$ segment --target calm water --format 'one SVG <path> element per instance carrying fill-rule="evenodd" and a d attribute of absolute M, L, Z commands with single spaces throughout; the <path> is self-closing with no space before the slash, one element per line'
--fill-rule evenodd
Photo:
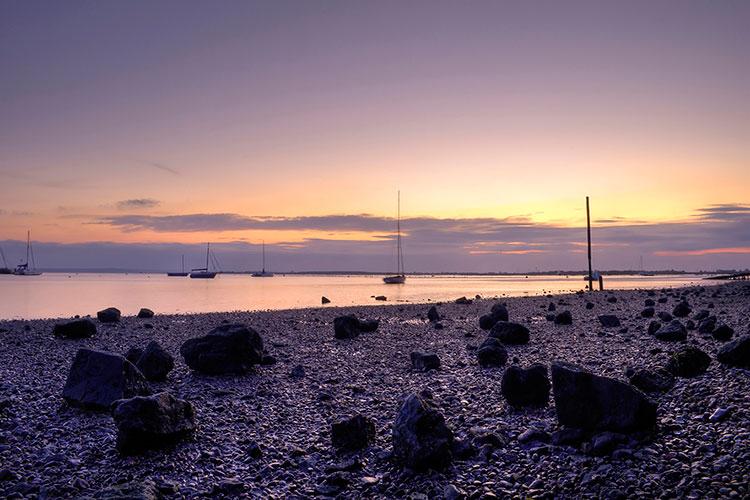
<path fill-rule="evenodd" d="M 323 294 L 331 300 L 331 306 L 378 304 L 371 296 L 386 295 L 389 302 L 419 302 L 451 300 L 461 296 L 518 296 L 581 290 L 584 285 L 583 276 L 558 277 L 436 276 L 409 277 L 406 285 L 384 285 L 380 276 L 327 276 L 281 275 L 271 278 L 255 278 L 245 275 L 219 275 L 215 280 L 201 280 L 152 274 L 47 273 L 37 277 L 0 275 L 0 319 L 21 318 L 28 319 L 93 314 L 98 310 L 111 306 L 117 307 L 126 315 L 133 315 L 142 307 L 148 307 L 159 313 L 182 313 L 245 310 L 280 309 L 320 306 Z M 605 279 L 605 287 L 623 289 L 683 286 L 700 282 L 700 277 L 683 275 L 650 277 L 609 277 Z"/>

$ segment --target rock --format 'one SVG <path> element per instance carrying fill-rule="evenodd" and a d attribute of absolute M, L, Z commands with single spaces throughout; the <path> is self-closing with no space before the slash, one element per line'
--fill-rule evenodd
<path fill-rule="evenodd" d="M 715 328 L 711 333 L 714 339 L 721 341 L 730 341 L 734 334 L 734 330 L 729 326 L 725 324 L 721 324 Z"/>
<path fill-rule="evenodd" d="M 549 312 L 554 312 L 556 309 L 556 305 L 553 303 L 555 302 L 550 302 L 547 308 L 548 313 Z"/>
<path fill-rule="evenodd" d="M 293 368 L 290 372 L 290 377 L 296 379 L 300 379 L 305 377 L 305 369 L 303 365 L 297 365 L 293 367 Z"/>
<path fill-rule="evenodd" d="M 647 307 L 652 307 L 656 305 L 656 302 L 652 299 L 649 298 L 644 301 L 644 305 Z"/>
<path fill-rule="evenodd" d="M 321 298 L 321 304 L 327 304 L 331 302 L 327 297 L 323 296 Z"/>
<path fill-rule="evenodd" d="M 508 356 L 507 352 L 500 342 L 500 341 L 492 337 L 488 337 L 482 345 L 477 349 L 476 354 L 479 365 L 483 368 L 496 367 L 504 365 L 506 363 Z"/>
<path fill-rule="evenodd" d="M 368 333 L 376 331 L 379 325 L 379 320 L 373 319 L 367 320 L 359 320 L 359 328 L 361 332 Z"/>
<path fill-rule="evenodd" d="M 344 316 L 336 317 L 334 320 L 334 326 L 335 338 L 340 339 L 352 339 L 358 337 L 361 332 L 371 332 L 376 330 L 379 322 L 376 320 L 360 320 L 352 315 L 346 315 Z"/>
<path fill-rule="evenodd" d="M 551 443 L 556 446 L 574 446 L 579 444 L 586 438 L 586 434 L 582 429 L 572 428 L 564 428 L 551 433 Z"/>
<path fill-rule="evenodd" d="M 672 320 L 670 323 L 659 328 L 653 335 L 658 339 L 664 341 L 683 341 L 687 339 L 687 331 L 683 324 L 678 320 Z"/>
<path fill-rule="evenodd" d="M 617 297 L 613 296 L 611 296 L 607 298 L 607 302 L 610 303 L 616 303 L 618 301 Z"/>
<path fill-rule="evenodd" d="M 380 296 L 376 296 L 375 299 L 377 301 L 387 301 L 387 297 L 383 295 L 378 295 Z"/>
<path fill-rule="evenodd" d="M 452 431 L 446 426 L 444 417 L 435 407 L 427 393 L 409 395 L 404 401 L 395 420 L 392 433 L 393 447 L 393 456 L 406 466 L 417 471 L 423 471 L 428 469 L 443 470 L 452 462 L 452 447 L 454 439 Z"/>
<path fill-rule="evenodd" d="M 647 369 L 637 369 L 629 378 L 631 384 L 645 392 L 667 392 L 674 384 L 674 378 L 670 372 L 664 369 L 660 368 L 655 370 Z"/>
<path fill-rule="evenodd" d="M 151 341 L 146 347 L 141 355 L 138 359 L 135 364 L 147 380 L 157 382 L 166 380 L 168 374 L 174 367 L 174 358 L 155 341 Z"/>
<path fill-rule="evenodd" d="M 412 366 L 415 370 L 421 371 L 436 370 L 440 368 L 440 360 L 436 353 L 426 353 L 415 351 L 410 354 Z"/>
<path fill-rule="evenodd" d="M 717 353 L 717 357 L 718 361 L 729 366 L 745 368 L 750 368 L 750 334 L 740 337 L 722 346 Z"/>
<path fill-rule="evenodd" d="M 470 299 L 468 299 L 464 296 L 455 300 L 455 303 L 458 304 L 463 305 L 467 305 L 472 304 L 473 301 Z"/>
<path fill-rule="evenodd" d="M 371 419 L 362 415 L 358 414 L 349 418 L 333 423 L 331 427 L 331 434 L 332 444 L 335 448 L 346 451 L 356 451 L 367 447 L 374 441 L 376 432 L 375 422 Z"/>
<path fill-rule="evenodd" d="M 138 313 L 137 316 L 138 318 L 145 319 L 153 318 L 155 313 L 151 310 L 147 308 L 141 308 Z"/>
<path fill-rule="evenodd" d="M 436 322 L 440 320 L 440 316 L 435 306 L 431 306 L 429 310 L 428 309 L 427 317 L 430 322 Z"/>
<path fill-rule="evenodd" d="M 608 432 L 604 432 L 596 434 L 592 437 L 588 451 L 593 455 L 598 456 L 602 456 L 611 454 L 617 446 L 627 441 L 627 437 L 620 433 Z"/>
<path fill-rule="evenodd" d="M 143 354 L 143 349 L 136 347 L 132 347 L 125 353 L 124 357 L 133 364 L 135 365 Z"/>
<path fill-rule="evenodd" d="M 649 335 L 653 335 L 660 329 L 662 325 L 660 322 L 656 321 L 651 321 L 648 326 L 647 331 Z"/>
<path fill-rule="evenodd" d="M 591 430 L 623 432 L 652 429 L 656 422 L 656 405 L 637 389 L 618 380 L 593 374 L 580 367 L 562 362 L 552 362 L 552 384 L 558 421 L 565 426 Z"/>
<path fill-rule="evenodd" d="M 655 309 L 652 307 L 646 307 L 640 312 L 641 317 L 646 318 L 651 318 L 653 317 L 655 313 Z"/>
<path fill-rule="evenodd" d="M 69 339 L 79 339 L 91 337 L 97 333 L 96 325 L 89 319 L 84 318 L 61 323 L 55 324 L 53 331 L 54 336 Z"/>
<path fill-rule="evenodd" d="M 541 364 L 533 364 L 529 368 L 524 369 L 516 365 L 510 366 L 504 372 L 501 384 L 501 392 L 511 406 L 518 407 L 540 407 L 544 406 L 548 403 L 551 384 L 548 379 L 547 368 Z"/>
<path fill-rule="evenodd" d="M 245 373 L 255 365 L 261 363 L 263 356 L 263 342 L 261 337 L 253 328 L 240 324 L 222 324 L 204 336 L 190 339 L 183 343 L 180 349 L 181 354 L 190 368 L 196 371 L 209 374 Z"/>
<path fill-rule="evenodd" d="M 463 500 L 466 498 L 466 494 L 462 490 L 458 489 L 455 485 L 449 484 L 443 489 L 443 494 L 444 500 Z"/>
<path fill-rule="evenodd" d="M 614 315 L 598 315 L 598 319 L 601 325 L 606 328 L 610 328 L 619 327 L 621 323 L 618 317 Z"/>
<path fill-rule="evenodd" d="M 722 420 L 729 414 L 730 410 L 729 408 L 717 408 L 709 417 L 709 421 L 712 422 L 718 422 Z"/>
<path fill-rule="evenodd" d="M 570 311 L 566 310 L 557 314 L 554 319 L 554 323 L 558 325 L 572 325 L 573 321 L 572 315 Z"/>
<path fill-rule="evenodd" d="M 716 316 L 710 316 L 701 320 L 698 326 L 698 332 L 704 334 L 708 334 L 712 333 L 716 326 L 717 319 Z"/>
<path fill-rule="evenodd" d="M 591 302 L 587 302 L 585 305 L 585 308 L 588 310 L 590 310 L 594 308 L 595 306 L 595 304 Z"/>
<path fill-rule="evenodd" d="M 548 443 L 551 438 L 550 434 L 545 431 L 539 429 L 531 428 L 525 431 L 518 436 L 518 441 L 523 444 L 534 442 Z"/>
<path fill-rule="evenodd" d="M 100 322 L 105 323 L 112 323 L 120 321 L 121 313 L 119 309 L 112 307 L 102 310 L 97 312 L 97 317 Z"/>
<path fill-rule="evenodd" d="M 678 304 L 674 308 L 672 313 L 674 316 L 679 318 L 686 317 L 693 311 L 690 306 L 687 302 L 683 301 Z"/>
<path fill-rule="evenodd" d="M 122 356 L 118 354 L 82 348 L 78 350 L 68 375 L 62 394 L 64 399 L 71 405 L 98 410 L 109 410 L 110 406 L 114 401 L 131 397 L 151 394 L 145 378 L 135 366 Z"/>
<path fill-rule="evenodd" d="M 138 454 L 148 449 L 160 448 L 172 445 L 180 440 L 192 435 L 196 428 L 193 406 L 186 401 L 174 398 L 170 393 L 163 392 L 150 396 L 140 396 L 117 401 L 113 406 L 112 415 L 118 430 L 117 439 L 117 448 L 120 453 L 126 455 Z"/>
<path fill-rule="evenodd" d="M 661 311 L 657 313 L 657 315 L 661 321 L 667 323 L 673 320 L 673 318 L 671 314 L 665 311 Z"/>
<path fill-rule="evenodd" d="M 695 377 L 705 373 L 711 361 L 710 356 L 698 348 L 693 346 L 687 346 L 672 355 L 666 365 L 666 369 L 675 376 L 687 378 Z"/>
<path fill-rule="evenodd" d="M 529 330 L 525 326 L 518 323 L 503 321 L 497 321 L 489 333 L 489 336 L 497 339 L 504 344 L 515 344 L 513 345 L 526 344 L 529 342 Z"/>
<path fill-rule="evenodd" d="M 498 321 L 508 321 L 509 315 L 506 307 L 503 304 L 497 303 L 492 306 L 490 313 L 481 316 L 479 320 L 480 327 L 484 330 L 490 330 Z"/>

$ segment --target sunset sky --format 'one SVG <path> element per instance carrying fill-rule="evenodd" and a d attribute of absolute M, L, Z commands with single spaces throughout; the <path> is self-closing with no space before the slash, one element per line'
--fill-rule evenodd
<path fill-rule="evenodd" d="M 406 271 L 513 271 L 585 268 L 585 195 L 592 197 L 596 268 L 638 268 L 641 255 L 647 268 L 750 268 L 750 1 L 614 1 L 525 1 L 427 2 L 182 1 L 72 2 L 5 1 L 0 4 L 0 245 L 13 265 L 20 259 L 27 228 L 32 230 L 40 266 L 165 269 L 185 253 L 198 264 L 201 242 L 212 241 L 225 268 L 257 268 L 259 243 L 265 239 L 276 270 L 391 270 L 396 193 L 401 190 Z"/>

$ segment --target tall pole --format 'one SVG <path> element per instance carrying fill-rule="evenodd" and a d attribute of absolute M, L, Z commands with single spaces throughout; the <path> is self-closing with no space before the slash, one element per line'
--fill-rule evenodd
<path fill-rule="evenodd" d="M 586 203 L 587 225 L 587 236 L 588 258 L 588 280 L 589 292 L 593 291 L 592 262 L 591 237 L 590 213 L 589 206 L 589 198 L 590 197 L 586 196 Z"/>

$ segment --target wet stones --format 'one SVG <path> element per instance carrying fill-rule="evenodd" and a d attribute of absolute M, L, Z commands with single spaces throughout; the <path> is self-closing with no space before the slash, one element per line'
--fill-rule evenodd
<path fill-rule="evenodd" d="M 652 429 L 656 422 L 656 405 L 641 392 L 633 387 L 618 380 L 593 374 L 580 367 L 565 362 L 552 362 L 552 384 L 558 421 L 565 426 L 594 431 L 606 431 L 623 432 Z"/>
<path fill-rule="evenodd" d="M 504 372 L 501 385 L 501 390 L 503 395 L 511 406 L 518 407 L 541 407 L 546 405 L 549 399 L 550 385 L 546 366 L 539 364 L 533 364 L 529 368 L 525 369 L 515 365 L 508 367 Z"/>
<path fill-rule="evenodd" d="M 429 469 L 444 470 L 452 461 L 452 446 L 454 441 L 453 432 L 446 426 L 444 417 L 433 404 L 431 396 L 425 392 L 418 394 L 411 394 L 405 399 L 394 422 L 392 434 L 393 446 L 393 456 L 404 465 L 417 471 L 424 471 Z"/>
<path fill-rule="evenodd" d="M 120 322 L 121 314 L 120 310 L 114 307 L 111 307 L 97 312 L 97 318 L 100 322 L 105 323 L 111 323 Z"/>
<path fill-rule="evenodd" d="M 498 321 L 493 326 L 488 336 L 498 339 L 501 343 L 514 345 L 527 344 L 529 341 L 529 330 L 524 325 L 517 323 L 505 321 Z"/>
<path fill-rule="evenodd" d="M 190 339 L 183 343 L 180 349 L 181 354 L 190 368 L 196 371 L 208 374 L 246 373 L 255 365 L 260 364 L 263 358 L 263 345 L 262 338 L 253 328 L 240 324 L 223 324 L 202 337 Z"/>
<path fill-rule="evenodd" d="M 722 346 L 717 353 L 717 358 L 720 363 L 735 367 L 746 368 L 750 368 L 750 335 L 744 335 Z"/>
<path fill-rule="evenodd" d="M 336 448 L 343 451 L 354 451 L 366 448 L 375 438 L 376 428 L 373 420 L 360 414 L 357 414 L 353 416 L 339 421 L 332 424 L 331 429 L 331 433 L 332 445 Z"/>
<path fill-rule="evenodd" d="M 478 349 L 477 348 L 476 354 L 479 365 L 483 368 L 488 368 L 503 366 L 507 361 L 508 356 L 507 352 L 500 341 L 493 337 L 488 337 Z"/>
<path fill-rule="evenodd" d="M 124 455 L 130 455 L 142 453 L 146 450 L 160 448 L 173 445 L 183 439 L 190 437 L 196 429 L 194 409 L 189 402 L 175 398 L 168 393 L 164 392 L 144 397 L 140 396 L 118 401 L 113 406 L 112 415 L 118 431 L 116 445 L 119 452 Z"/>
<path fill-rule="evenodd" d="M 570 311 L 566 310 L 559 313 L 555 316 L 554 323 L 557 325 L 572 325 L 573 321 L 572 315 Z"/>
<path fill-rule="evenodd" d="M 509 315 L 506 306 L 499 303 L 497 303 L 492 306 L 490 313 L 484 315 L 479 318 L 479 326 L 484 330 L 490 330 L 498 321 L 508 321 Z"/>
<path fill-rule="evenodd" d="M 634 371 L 629 377 L 630 383 L 639 389 L 645 392 L 651 392 L 660 393 L 667 392 L 675 384 L 674 376 L 668 371 L 662 368 L 654 370 L 642 368 Z"/>
<path fill-rule="evenodd" d="M 336 339 L 352 339 L 358 337 L 361 332 L 372 332 L 376 330 L 379 324 L 378 320 L 360 320 L 353 315 L 344 315 L 334 319 L 334 335 Z"/>
<path fill-rule="evenodd" d="M 653 335 L 658 339 L 664 341 L 683 341 L 687 339 L 687 330 L 683 324 L 678 320 L 673 320 L 666 325 L 661 326 Z"/>
<path fill-rule="evenodd" d="M 53 331 L 54 336 L 67 339 L 80 339 L 94 336 L 97 332 L 96 325 L 90 319 L 84 318 L 61 323 L 55 324 Z"/>
<path fill-rule="evenodd" d="M 620 321 L 618 317 L 614 315 L 598 315 L 598 319 L 601 325 L 606 328 L 611 328 L 618 327 L 621 325 Z"/>
<path fill-rule="evenodd" d="M 676 352 L 672 355 L 667 363 L 666 368 L 673 375 L 679 377 L 690 378 L 698 376 L 705 373 L 711 361 L 710 356 L 700 349 L 693 346 L 687 346 Z"/>
<path fill-rule="evenodd" d="M 440 368 L 440 360 L 436 353 L 426 353 L 418 351 L 410 352 L 410 357 L 412 366 L 415 370 L 425 372 L 423 371 L 436 370 Z"/>
<path fill-rule="evenodd" d="M 71 405 L 98 410 L 107 410 L 114 401 L 131 397 L 151 394 L 145 378 L 135 366 L 122 356 L 118 354 L 88 349 L 79 349 L 71 367 L 62 394 L 63 398 Z"/>

